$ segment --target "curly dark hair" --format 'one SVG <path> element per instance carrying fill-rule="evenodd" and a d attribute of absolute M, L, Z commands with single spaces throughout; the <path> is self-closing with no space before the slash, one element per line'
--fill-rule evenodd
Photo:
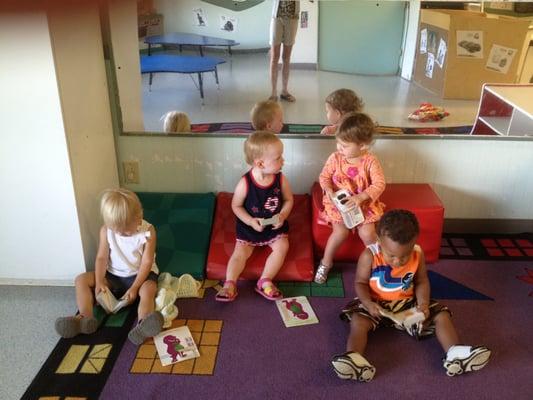
<path fill-rule="evenodd" d="M 365 113 L 348 113 L 342 118 L 335 137 L 345 142 L 370 145 L 373 142 L 376 126 L 373 120 Z"/>
<path fill-rule="evenodd" d="M 352 90 L 343 88 L 334 91 L 326 97 L 325 102 L 329 104 L 333 108 L 339 111 L 342 115 L 351 112 L 361 112 L 364 106 L 362 99 Z"/>
<path fill-rule="evenodd" d="M 381 218 L 377 225 L 377 234 L 379 237 L 386 236 L 393 240 L 393 241 L 403 245 L 408 243 L 418 236 L 419 232 L 419 224 L 415 214 L 410 211 L 402 209 L 394 209 L 386 212 Z"/>

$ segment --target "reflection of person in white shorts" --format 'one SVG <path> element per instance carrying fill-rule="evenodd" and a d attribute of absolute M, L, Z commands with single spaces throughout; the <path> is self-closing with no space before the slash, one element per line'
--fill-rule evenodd
<path fill-rule="evenodd" d="M 296 101 L 294 96 L 289 93 L 287 88 L 288 84 L 291 52 L 295 42 L 295 38 L 298 27 L 298 21 L 300 9 L 300 2 L 296 0 L 282 1 L 284 0 L 274 0 L 270 32 L 271 57 L 270 62 L 270 71 L 272 91 L 269 100 L 278 101 L 277 90 L 278 64 L 281 46 L 283 43 L 282 66 L 282 89 L 280 95 L 280 99 L 292 102 Z"/>

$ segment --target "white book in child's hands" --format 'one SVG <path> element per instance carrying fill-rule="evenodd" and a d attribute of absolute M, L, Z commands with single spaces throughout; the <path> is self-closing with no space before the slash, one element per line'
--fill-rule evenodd
<path fill-rule="evenodd" d="M 425 320 L 425 316 L 423 312 L 419 311 L 416 307 L 412 307 L 412 308 L 402 311 L 396 313 L 380 308 L 380 313 L 384 316 L 390 319 L 398 325 L 404 326 L 405 328 L 409 328 L 413 325 Z"/>
<path fill-rule="evenodd" d="M 297 296 L 299 297 L 286 298 L 275 301 L 284 323 L 286 327 L 303 326 L 301 325 L 315 324 L 319 322 L 309 302 L 305 296 Z"/>
<path fill-rule="evenodd" d="M 189 329 L 187 326 L 180 326 L 180 327 L 164 331 L 160 333 L 153 338 L 158 353 L 161 361 L 162 366 L 164 366 L 193 358 L 200 357 L 200 354 Z"/>
<path fill-rule="evenodd" d="M 116 298 L 110 290 L 101 290 L 96 297 L 96 300 L 108 314 L 113 312 L 113 314 L 117 312 L 124 307 L 130 303 L 127 299 L 122 299 L 117 300 Z"/>
<path fill-rule="evenodd" d="M 347 205 L 348 201 L 351 196 L 350 192 L 344 189 L 341 189 L 334 193 L 332 199 L 335 205 L 341 214 L 343 221 L 345 225 L 348 229 L 353 229 L 364 221 L 364 216 L 360 207 L 356 206 L 351 206 Z"/>

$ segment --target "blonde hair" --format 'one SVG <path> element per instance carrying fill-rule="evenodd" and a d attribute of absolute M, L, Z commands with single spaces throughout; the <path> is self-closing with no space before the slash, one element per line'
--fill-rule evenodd
<path fill-rule="evenodd" d="M 336 138 L 345 142 L 356 143 L 360 145 L 364 144 L 368 145 L 372 143 L 376 127 L 374 122 L 366 113 L 350 113 L 345 115 L 341 121 L 336 134 Z"/>
<path fill-rule="evenodd" d="M 325 102 L 329 104 L 332 108 L 340 112 L 342 115 L 351 112 L 361 112 L 363 108 L 364 104 L 361 98 L 357 96 L 353 90 L 343 88 L 334 91 L 326 97 Z"/>
<path fill-rule="evenodd" d="M 264 153 L 268 146 L 279 143 L 282 143 L 278 136 L 271 132 L 265 131 L 257 131 L 252 134 L 248 137 L 244 143 L 244 148 L 245 158 L 248 165 L 253 165 L 254 161 L 261 157 Z"/>
<path fill-rule="evenodd" d="M 137 195 L 133 192 L 129 190 L 121 188 L 116 189 L 108 189 L 104 191 L 101 198 L 100 207 L 101 214 L 105 225 L 112 230 L 119 231 L 123 230 L 136 220 L 136 218 L 142 217 L 142 205 Z"/>
<path fill-rule="evenodd" d="M 282 109 L 278 102 L 270 100 L 262 101 L 255 104 L 251 111 L 251 120 L 253 128 L 258 131 L 267 129 L 267 125 L 272 122 L 277 112 L 281 112 Z"/>
<path fill-rule="evenodd" d="M 170 111 L 162 116 L 163 122 L 163 126 L 164 132 L 168 133 L 191 132 L 191 126 L 190 121 L 186 113 L 178 111 Z"/>

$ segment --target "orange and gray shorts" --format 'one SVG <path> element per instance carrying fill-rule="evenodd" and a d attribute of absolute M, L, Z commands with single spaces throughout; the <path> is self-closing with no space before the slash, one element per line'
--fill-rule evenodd
<path fill-rule="evenodd" d="M 270 45 L 277 45 L 282 44 L 288 46 L 294 45 L 299 21 L 297 18 L 276 17 L 272 19 L 270 27 Z"/>

